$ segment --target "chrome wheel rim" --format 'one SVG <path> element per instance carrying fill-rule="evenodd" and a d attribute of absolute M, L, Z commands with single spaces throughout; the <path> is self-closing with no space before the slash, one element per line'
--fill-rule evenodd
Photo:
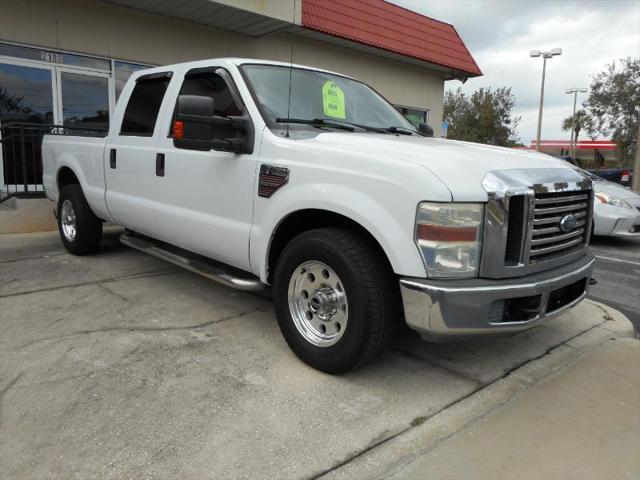
<path fill-rule="evenodd" d="M 64 236 L 67 241 L 72 242 L 75 240 L 77 231 L 76 224 L 76 216 L 74 206 L 70 200 L 67 199 L 63 201 L 60 214 L 62 230 Z"/>
<path fill-rule="evenodd" d="M 348 325 L 348 301 L 344 285 L 335 271 L 325 264 L 318 261 L 306 261 L 296 268 L 290 279 L 288 297 L 290 312 L 294 323 L 299 333 L 310 343 L 319 347 L 328 347 L 337 343 L 343 337 Z"/>

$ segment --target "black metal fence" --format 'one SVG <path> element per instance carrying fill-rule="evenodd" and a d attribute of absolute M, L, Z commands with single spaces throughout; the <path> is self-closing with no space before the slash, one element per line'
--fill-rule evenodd
<path fill-rule="evenodd" d="M 45 124 L 13 122 L 0 127 L 0 143 L 2 151 L 2 163 L 4 182 L 0 187 L 0 202 L 12 196 L 21 197 L 39 197 L 44 196 L 44 191 L 42 179 L 43 169 L 41 148 L 43 136 L 47 134 L 95 136 L 103 136 L 107 133 L 101 129 Z"/>

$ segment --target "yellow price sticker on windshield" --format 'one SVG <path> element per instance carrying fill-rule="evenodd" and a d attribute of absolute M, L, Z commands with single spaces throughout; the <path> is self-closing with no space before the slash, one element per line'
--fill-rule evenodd
<path fill-rule="evenodd" d="M 344 92 L 335 82 L 329 80 L 324 83 L 322 89 L 323 105 L 324 115 L 332 118 L 345 119 L 346 115 Z"/>

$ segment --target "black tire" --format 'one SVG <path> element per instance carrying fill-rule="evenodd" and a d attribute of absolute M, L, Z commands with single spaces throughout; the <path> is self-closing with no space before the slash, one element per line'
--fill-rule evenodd
<path fill-rule="evenodd" d="M 382 252 L 366 237 L 348 229 L 322 228 L 302 233 L 289 242 L 278 260 L 274 276 L 273 295 L 275 310 L 280 328 L 289 346 L 302 361 L 323 372 L 335 374 L 358 368 L 374 360 L 382 354 L 391 341 L 398 323 L 399 303 L 399 287 L 395 276 Z M 316 346 L 302 335 L 295 324 L 289 304 L 289 284 L 298 267 L 309 261 L 322 262 L 333 270 L 342 282 L 348 299 L 348 323 L 337 343 L 329 346 Z"/>
<path fill-rule="evenodd" d="M 59 196 L 57 211 L 59 233 L 63 244 L 70 253 L 76 255 L 83 255 L 93 253 L 100 249 L 102 236 L 102 222 L 93 212 L 87 202 L 80 185 L 76 184 L 64 186 Z M 73 207 L 75 214 L 76 233 L 73 239 L 67 238 L 63 229 L 63 205 L 65 201 L 69 201 Z"/>

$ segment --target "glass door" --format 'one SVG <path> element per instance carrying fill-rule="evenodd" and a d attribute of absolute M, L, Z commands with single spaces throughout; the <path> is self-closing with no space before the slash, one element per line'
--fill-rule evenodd
<path fill-rule="evenodd" d="M 56 67 L 57 73 L 58 94 L 57 98 L 61 124 L 67 127 L 108 130 L 110 114 L 113 108 L 114 100 L 110 84 L 111 80 L 108 74 L 98 73 L 60 67 Z"/>
<path fill-rule="evenodd" d="M 0 187 L 15 191 L 24 191 L 42 183 L 42 165 L 39 139 L 50 124 L 56 123 L 58 119 L 55 97 L 55 67 L 22 60 L 0 57 L 0 133 L 2 140 L 0 151 Z"/>

